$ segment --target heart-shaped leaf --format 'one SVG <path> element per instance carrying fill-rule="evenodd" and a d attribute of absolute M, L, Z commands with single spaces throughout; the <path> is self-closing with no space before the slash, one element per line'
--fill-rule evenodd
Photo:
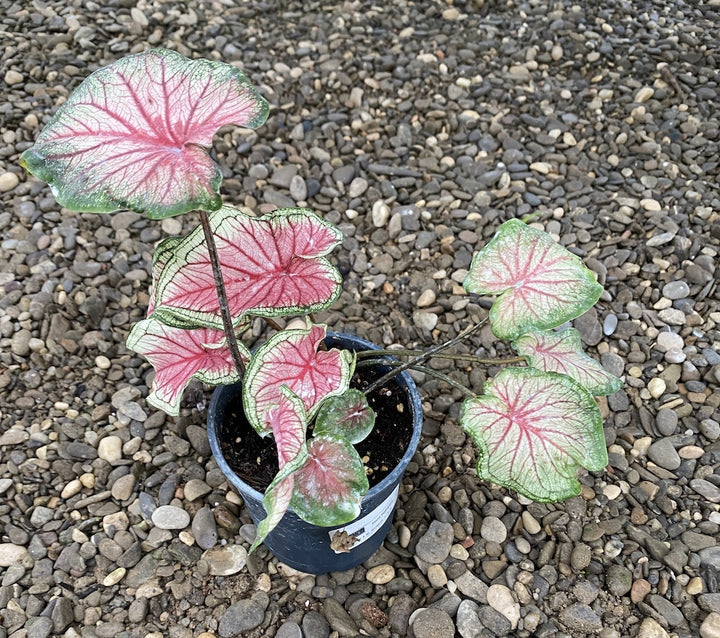
<path fill-rule="evenodd" d="M 486 295 L 500 295 L 489 312 L 494 334 L 500 339 L 513 339 L 528 331 L 554 328 L 584 313 L 599 299 L 603 289 L 597 282 L 593 273 L 582 264 L 579 258 L 555 242 L 548 234 L 527 225 L 520 220 L 512 219 L 502 224 L 491 241 L 475 256 L 463 285 L 468 292 Z"/>
<path fill-rule="evenodd" d="M 209 215 L 217 247 L 231 314 L 236 320 L 245 314 L 272 316 L 306 314 L 327 308 L 340 294 L 342 279 L 338 271 L 325 257 L 342 239 L 341 233 L 310 210 L 304 209 L 281 209 L 260 218 L 251 217 L 232 207 L 227 206 Z M 179 243 L 175 237 L 160 243 L 156 251 L 156 260 L 164 264 L 156 281 L 154 306 L 163 313 L 163 322 L 221 327 L 218 298 L 209 256 L 202 229 L 199 225 Z"/>
<path fill-rule="evenodd" d="M 576 380 L 595 396 L 612 394 L 621 388 L 622 382 L 619 378 L 609 373 L 595 360 L 583 352 L 579 331 L 569 328 L 561 331 L 553 332 L 546 331 L 525 333 L 513 342 L 513 346 L 518 353 L 526 358 L 530 366 L 545 371 L 565 374 Z"/>
<path fill-rule="evenodd" d="M 334 349 L 327 351 L 318 351 L 318 346 L 325 336 L 325 325 L 314 325 L 306 329 L 287 329 L 277 333 L 255 351 L 247 367 L 243 388 L 244 409 L 249 423 L 264 437 L 270 430 L 267 421 L 266 412 L 270 406 L 278 405 L 281 389 L 284 385 L 301 399 L 310 419 L 319 404 L 326 397 L 341 394 L 347 390 L 352 370 L 352 356 L 351 352 Z"/>
<path fill-rule="evenodd" d="M 357 444 L 368 436 L 374 427 L 375 419 L 375 413 L 370 406 L 364 393 L 356 389 L 348 389 L 344 394 L 325 399 L 320 406 L 315 421 L 313 432 L 316 437 L 325 435 L 343 438 L 353 444 Z"/>
<path fill-rule="evenodd" d="M 577 495 L 582 490 L 576 474 L 580 466 L 592 471 L 603 470 L 608 461 L 599 409 L 592 396 L 579 384 L 568 376 L 526 368 L 506 368 L 485 385 L 486 395 L 468 399 L 463 405 L 461 425 L 478 447 L 477 473 L 481 478 L 505 486 L 539 502 L 554 502 Z"/>
<path fill-rule="evenodd" d="M 369 486 L 362 462 L 354 447 L 347 440 L 326 436 L 312 438 L 308 444 L 308 460 L 294 473 L 295 483 L 290 506 L 302 519 L 314 525 L 323 526 L 341 525 L 354 519 L 359 515 L 363 496 L 367 493 Z"/>
<path fill-rule="evenodd" d="M 195 209 L 215 210 L 221 207 L 219 192 L 222 174 L 206 150 L 218 128 L 230 124 L 253 128 L 260 126 L 268 115 L 268 104 L 239 70 L 228 64 L 206 60 L 190 60 L 174 51 L 156 49 L 125 57 L 92 73 L 71 95 L 40 134 L 34 146 L 22 153 L 21 162 L 29 172 L 49 183 L 58 202 L 69 209 L 90 212 L 107 212 L 127 208 L 157 219 L 179 214 Z"/>
<path fill-rule="evenodd" d="M 195 378 L 205 383 L 213 385 L 229 384 L 237 381 L 238 377 L 223 331 L 205 328 L 192 330 L 175 328 L 161 323 L 154 315 L 135 324 L 127 338 L 127 347 L 145 356 L 156 371 L 151 390 L 147 400 L 150 404 L 172 416 L 178 416 L 183 391 L 190 379 Z M 238 343 L 242 357 L 247 361 L 250 357 L 250 353 L 243 345 Z"/>

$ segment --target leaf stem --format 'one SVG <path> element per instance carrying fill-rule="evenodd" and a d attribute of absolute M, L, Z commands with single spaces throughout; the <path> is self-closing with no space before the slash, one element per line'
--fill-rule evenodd
<path fill-rule="evenodd" d="M 432 357 L 458 361 L 463 361 L 487 365 L 500 365 L 520 363 L 525 362 L 525 358 L 519 356 L 515 357 L 497 358 L 483 358 L 467 354 L 437 353 Z M 385 349 L 381 350 L 375 350 L 361 351 L 356 353 L 358 359 L 364 359 L 374 355 L 381 356 L 418 356 L 423 354 L 424 350 L 412 349 Z"/>
<path fill-rule="evenodd" d="M 219 258 L 207 211 L 201 210 L 199 212 L 205 240 L 207 246 L 213 273 L 219 304 L 224 333 L 225 333 L 233 361 L 241 380 L 244 376 L 245 372 L 245 365 L 241 357 L 230 312 L 223 276 L 220 267 Z"/>
<path fill-rule="evenodd" d="M 443 381 L 462 392 L 469 397 L 474 397 L 476 394 L 460 383 L 448 376 L 425 366 L 415 365 L 409 369 L 424 373 L 437 379 Z M 402 365 L 400 361 L 389 361 L 385 358 L 373 359 L 364 358 L 361 362 L 358 362 L 358 367 L 368 367 L 372 365 L 380 365 L 394 367 Z"/>
<path fill-rule="evenodd" d="M 452 346 L 470 336 L 479 329 L 486 323 L 487 319 L 484 319 L 459 334 L 454 338 L 446 342 L 433 347 L 398 366 L 372 383 L 364 391 L 366 395 L 385 384 L 385 383 L 405 370 L 422 365 L 426 361 L 434 356 L 439 352 Z"/>

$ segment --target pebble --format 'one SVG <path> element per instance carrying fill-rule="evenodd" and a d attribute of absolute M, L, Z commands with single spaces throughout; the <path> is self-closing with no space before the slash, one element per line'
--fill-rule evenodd
<path fill-rule="evenodd" d="M 648 384 L 648 390 L 651 396 L 656 399 L 660 398 L 664 394 L 666 390 L 666 383 L 662 378 L 658 377 L 654 377 Z"/>
<path fill-rule="evenodd" d="M 534 535 L 539 533 L 542 529 L 541 525 L 537 520 L 531 513 L 527 511 L 523 511 L 521 516 L 524 528 L 529 534 Z"/>
<path fill-rule="evenodd" d="M 676 412 L 670 409 L 663 408 L 659 410 L 656 415 L 656 425 L 660 433 L 664 436 L 670 436 L 675 433 L 678 423 L 678 417 Z"/>
<path fill-rule="evenodd" d="M 210 574 L 216 576 L 227 576 L 235 574 L 239 572 L 245 567 L 247 560 L 247 551 L 242 545 L 227 545 L 225 546 L 208 548 L 201 556 L 209 565 Z"/>
<path fill-rule="evenodd" d="M 668 331 L 662 331 L 657 336 L 655 342 L 655 348 L 661 352 L 666 352 L 671 349 L 682 350 L 684 343 L 683 339 L 679 334 Z"/>
<path fill-rule="evenodd" d="M 411 625 L 415 638 L 447 638 L 454 635 L 455 631 L 455 626 L 452 619 L 448 613 L 440 609 L 434 608 L 430 608 L 419 611 L 414 617 Z"/>
<path fill-rule="evenodd" d="M 648 450 L 648 457 L 656 464 L 665 469 L 672 471 L 680 467 L 682 461 L 670 438 L 664 438 L 657 441 L 650 446 Z"/>
<path fill-rule="evenodd" d="M 0 173 L 0 192 L 7 192 L 11 191 L 16 188 L 19 183 L 19 177 L 15 173 L 9 172 Z"/>
<path fill-rule="evenodd" d="M 383 585 L 389 583 L 395 576 L 395 571 L 392 565 L 385 564 L 373 567 L 369 569 L 366 575 L 366 579 L 371 583 L 378 585 Z"/>
<path fill-rule="evenodd" d="M 645 618 L 642 622 L 638 631 L 637 638 L 670 638 L 669 635 L 657 621 L 652 618 Z"/>
<path fill-rule="evenodd" d="M 443 562 L 449 555 L 454 539 L 454 532 L 451 524 L 433 520 L 427 531 L 419 540 L 416 546 L 415 551 L 416 555 L 422 560 L 427 563 L 436 564 Z"/>
<path fill-rule="evenodd" d="M 27 555 L 27 550 L 25 547 L 11 543 L 0 543 L 0 567 L 9 567 L 19 561 L 25 556 Z"/>
<path fill-rule="evenodd" d="M 251 598 L 238 601 L 229 606 L 220 619 L 218 630 L 218 635 L 222 638 L 232 638 L 241 634 L 252 630 L 259 626 L 263 621 L 266 609 L 269 603 L 269 596 L 264 592 L 255 592 Z"/>
<path fill-rule="evenodd" d="M 114 464 L 122 458 L 122 441 L 119 436 L 111 435 L 103 438 L 98 442 L 97 454 L 99 458 L 104 460 L 111 464 Z"/>
<path fill-rule="evenodd" d="M 135 487 L 136 481 L 135 477 L 131 474 L 127 474 L 118 478 L 113 484 L 111 488 L 111 493 L 114 498 L 120 501 L 124 501 L 128 499 L 132 496 Z"/>
<path fill-rule="evenodd" d="M 602 622 L 599 616 L 587 604 L 575 603 L 561 609 L 559 616 L 560 621 L 572 632 L 597 633 L 602 629 Z"/>
<path fill-rule="evenodd" d="M 699 630 L 701 638 L 720 638 L 720 613 L 712 612 L 703 620 Z"/>
<path fill-rule="evenodd" d="M 190 524 L 190 515 L 182 508 L 171 505 L 163 505 L 156 508 L 152 514 L 152 521 L 155 526 L 161 529 L 172 530 L 176 530 L 183 529 Z"/>
<path fill-rule="evenodd" d="M 207 507 L 203 507 L 196 512 L 192 521 L 192 533 L 199 547 L 206 550 L 215 546 L 217 542 L 217 528 L 214 513 Z"/>
<path fill-rule="evenodd" d="M 507 539 L 507 529 L 504 524 L 499 518 L 492 516 L 488 516 L 483 519 L 481 526 L 480 535 L 484 540 L 501 544 Z"/>
<path fill-rule="evenodd" d="M 487 601 L 490 606 L 504 616 L 510 621 L 512 630 L 516 629 L 521 616 L 520 611 L 520 605 L 515 599 L 510 589 L 506 585 L 492 584 L 487 591 Z"/>
<path fill-rule="evenodd" d="M 686 282 L 679 280 L 670 282 L 664 285 L 662 291 L 663 296 L 668 299 L 675 300 L 682 299 L 688 297 L 690 293 L 690 288 Z"/>

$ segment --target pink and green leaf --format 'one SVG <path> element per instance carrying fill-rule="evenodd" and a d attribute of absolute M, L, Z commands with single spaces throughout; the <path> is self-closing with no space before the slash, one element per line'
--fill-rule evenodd
<path fill-rule="evenodd" d="M 477 471 L 480 478 L 505 486 L 539 502 L 554 502 L 578 495 L 582 489 L 576 475 L 580 467 L 593 471 L 602 470 L 608 463 L 600 411 L 591 394 L 570 377 L 552 372 L 543 372 L 530 368 L 506 368 L 487 383 L 485 395 L 469 399 L 463 405 L 461 425 L 478 447 Z"/>
<path fill-rule="evenodd" d="M 483 295 L 500 295 L 489 312 L 494 334 L 500 339 L 514 339 L 525 332 L 553 328 L 579 316 L 593 306 L 602 293 L 602 286 L 598 284 L 593 273 L 583 265 L 579 258 L 557 243 L 547 234 L 513 218 L 502 224 L 491 241 L 476 254 L 463 285 L 466 291 Z"/>
<path fill-rule="evenodd" d="M 513 342 L 513 346 L 518 353 L 526 358 L 529 365 L 540 370 L 568 375 L 577 381 L 595 396 L 612 394 L 621 388 L 622 382 L 619 378 L 609 373 L 595 360 L 583 352 L 580 334 L 573 327 L 557 332 L 532 332 L 522 335 Z"/>
<path fill-rule="evenodd" d="M 247 367 L 243 388 L 243 397 L 245 412 L 249 423 L 264 437 L 270 430 L 267 424 L 266 412 L 270 407 L 279 403 L 281 388 L 285 386 L 301 399 L 309 418 L 313 417 L 320 402 L 327 397 L 341 394 L 347 390 L 352 372 L 352 356 L 351 352 L 334 349 L 318 352 L 319 343 L 325 338 L 325 325 L 313 325 L 306 329 L 287 329 L 277 333 L 255 351 Z"/>
<path fill-rule="evenodd" d="M 173 51 L 157 49 L 125 57 L 92 73 L 70 96 L 39 135 L 35 145 L 22 154 L 21 163 L 29 172 L 49 183 L 58 202 L 69 209 L 87 212 L 108 212 L 125 208 L 141 212 L 154 219 L 180 214 L 194 209 L 215 210 L 221 207 L 219 192 L 222 174 L 207 151 L 218 128 L 231 124 L 252 128 L 260 126 L 268 115 L 268 105 L 239 69 L 225 63 L 199 59 L 193 61 Z"/>
<path fill-rule="evenodd" d="M 364 393 L 356 389 L 348 389 L 344 394 L 327 398 L 321 403 L 316 417 L 313 432 L 315 436 L 331 436 L 338 437 L 348 440 L 351 444 L 356 444 L 365 439 L 373 429 L 375 421 L 375 413 L 369 405 Z"/>
<path fill-rule="evenodd" d="M 342 235 L 337 229 L 308 209 L 281 209 L 262 217 L 251 217 L 232 207 L 226 206 L 210 214 L 210 221 L 217 247 L 231 314 L 236 319 L 246 314 L 270 316 L 305 314 L 322 310 L 332 304 L 341 292 L 342 276 L 325 256 L 342 240 Z M 218 300 L 209 256 L 201 227 L 197 227 L 180 242 L 172 241 L 169 245 L 159 244 L 156 260 L 164 264 L 156 280 L 154 306 L 163 310 L 163 321 L 174 315 L 176 322 L 192 322 L 212 327 L 221 327 Z"/>
<path fill-rule="evenodd" d="M 283 468 L 285 464 L 295 458 L 300 452 L 305 440 L 307 424 L 307 415 L 302 400 L 293 393 L 285 386 L 281 386 L 279 399 L 277 405 L 270 406 L 265 413 L 267 425 L 271 430 L 277 448 L 279 469 Z"/>
<path fill-rule="evenodd" d="M 168 326 L 157 320 L 154 315 L 134 325 L 127 339 L 127 347 L 144 356 L 156 370 L 150 394 L 146 397 L 150 404 L 173 416 L 178 416 L 183 391 L 190 380 L 194 378 L 212 385 L 220 385 L 232 383 L 239 380 L 223 331 L 205 328 L 190 330 Z M 239 343 L 241 355 L 247 361 L 250 357 L 250 352 Z"/>
<path fill-rule="evenodd" d="M 328 436 L 322 436 L 311 439 L 308 444 L 308 460 L 294 473 L 295 483 L 290 506 L 303 520 L 318 526 L 331 526 L 344 524 L 356 518 L 360 512 L 362 499 L 369 489 L 369 485 L 361 459 L 355 449 L 347 440 Z"/>
<path fill-rule="evenodd" d="M 306 461 L 308 457 L 307 446 L 303 444 L 298 454 L 293 458 L 285 463 L 265 492 L 263 499 L 263 505 L 268 516 L 257 525 L 256 537 L 249 551 L 254 551 L 264 540 L 269 533 L 276 527 L 285 514 L 290 504 L 293 495 L 295 484 L 295 473 Z"/>

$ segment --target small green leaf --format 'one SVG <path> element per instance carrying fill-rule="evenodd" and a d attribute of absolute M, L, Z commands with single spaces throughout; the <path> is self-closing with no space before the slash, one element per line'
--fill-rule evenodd
<path fill-rule="evenodd" d="M 579 258 L 557 243 L 546 233 L 531 227 L 516 219 L 512 219 L 501 225 L 492 240 L 475 256 L 463 285 L 468 292 L 484 295 L 500 295 L 489 312 L 494 334 L 501 339 L 513 339 L 526 332 L 553 328 L 579 316 L 593 306 L 602 293 L 602 286 L 598 284 L 593 273 L 582 264 Z"/>
<path fill-rule="evenodd" d="M 477 471 L 480 478 L 505 486 L 539 502 L 556 502 L 579 494 L 582 489 L 576 475 L 580 466 L 592 471 L 602 470 L 608 462 L 600 412 L 595 400 L 581 385 L 566 375 L 526 368 L 506 368 L 485 385 L 486 394 L 465 401 L 461 416 L 461 425 L 478 447 Z"/>
<path fill-rule="evenodd" d="M 373 429 L 375 421 L 375 413 L 369 405 L 364 393 L 356 389 L 348 389 L 344 394 L 327 398 L 321 405 L 317 415 L 314 430 L 314 436 L 330 435 L 347 439 L 351 444 L 356 444 L 365 439 Z"/>

